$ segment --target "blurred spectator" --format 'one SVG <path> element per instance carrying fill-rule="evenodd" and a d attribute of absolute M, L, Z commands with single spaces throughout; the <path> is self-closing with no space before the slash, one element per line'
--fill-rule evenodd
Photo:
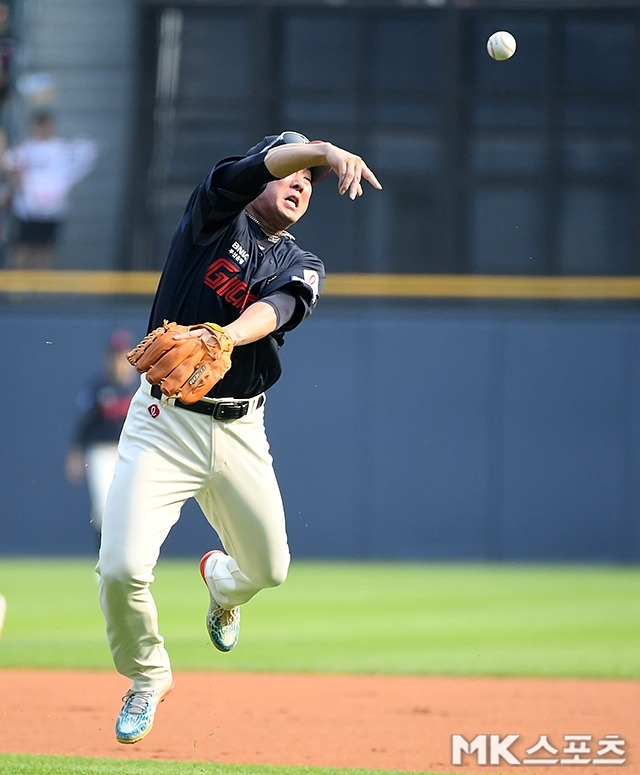
<path fill-rule="evenodd" d="M 3 122 L 5 121 L 4 110 L 13 92 L 13 64 L 16 47 L 16 43 L 10 32 L 10 11 L 9 6 L 5 3 L 0 3 L 0 116 Z"/>
<path fill-rule="evenodd" d="M 48 269 L 53 267 L 55 249 L 62 225 L 68 215 L 69 197 L 72 188 L 90 172 L 96 162 L 98 151 L 96 143 L 87 138 L 66 139 L 56 136 L 54 116 L 49 110 L 44 109 L 34 112 L 31 119 L 29 135 L 25 140 L 9 148 L 3 156 L 3 169 L 12 184 L 11 205 L 14 232 L 10 238 L 9 266 L 19 269 Z"/>
<path fill-rule="evenodd" d="M 103 509 L 108 489 L 112 479 L 117 455 L 117 443 L 131 399 L 139 384 L 139 375 L 126 359 L 126 354 L 134 345 L 131 333 L 123 328 L 112 333 L 105 355 L 105 372 L 92 381 L 77 397 L 77 404 L 80 414 L 73 434 L 72 445 L 66 458 L 66 476 L 73 484 L 80 484 L 86 477 L 91 503 L 91 521 L 99 537 L 101 530 Z"/>
<path fill-rule="evenodd" d="M 8 115 L 8 105 L 14 91 L 14 63 L 16 51 L 16 43 L 10 31 L 10 9 L 7 3 L 0 3 L 0 159 L 4 155 L 9 146 L 10 122 Z M 11 185 L 6 175 L 0 175 L 0 267 L 6 265 L 6 252 L 10 217 L 9 212 Z"/>
<path fill-rule="evenodd" d="M 4 268 L 7 264 L 8 256 L 8 244 L 11 221 L 11 216 L 10 211 L 12 186 L 9 177 L 4 171 L 0 169 L 0 268 Z M 0 126 L 0 160 L 9 148 L 8 135 L 5 129 Z"/>

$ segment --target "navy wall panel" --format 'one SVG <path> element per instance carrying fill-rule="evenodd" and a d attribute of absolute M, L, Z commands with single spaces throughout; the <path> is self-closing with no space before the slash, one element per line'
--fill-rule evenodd
<path fill-rule="evenodd" d="M 283 352 L 284 376 L 268 395 L 267 414 L 268 431 L 287 512 L 292 550 L 297 557 L 495 560 L 639 561 L 640 549 L 640 312 L 633 308 L 401 304 L 385 305 L 329 300 L 297 331 L 288 336 Z M 100 367 L 103 348 L 113 328 L 124 325 L 142 337 L 146 324 L 149 302 L 33 306 L 25 301 L 1 307 L 7 334 L 0 346 L 4 360 L 24 376 L 24 387 L 0 398 L 0 481 L 1 485 L 0 554 L 87 554 L 96 552 L 86 489 L 69 484 L 64 477 L 64 460 L 75 415 L 75 394 Z M 162 553 L 193 557 L 216 544 L 216 538 L 193 502 L 187 504 Z"/>
<path fill-rule="evenodd" d="M 624 355 L 622 346 L 623 328 L 619 323 L 594 320 L 550 321 L 511 323 L 505 337 L 504 403 L 503 510 L 503 552 L 505 556 L 519 558 L 532 555 L 558 559 L 569 556 L 586 560 L 598 558 L 613 559 L 619 549 L 618 536 L 621 490 L 621 462 L 625 412 L 621 402 Z"/>

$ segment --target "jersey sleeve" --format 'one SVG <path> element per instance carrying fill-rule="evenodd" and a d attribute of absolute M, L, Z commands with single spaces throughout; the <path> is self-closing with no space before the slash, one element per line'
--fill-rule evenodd
<path fill-rule="evenodd" d="M 184 225 L 189 224 L 193 242 L 197 241 L 199 234 L 213 232 L 235 218 L 241 210 L 261 193 L 269 182 L 275 179 L 264 164 L 266 151 L 246 157 L 230 157 L 217 163 L 207 177 L 193 193 L 186 207 Z"/>
<path fill-rule="evenodd" d="M 259 300 L 270 305 L 273 309 L 276 315 L 276 330 L 280 330 L 293 318 L 297 304 L 296 296 L 285 291 L 277 291 Z"/>
<path fill-rule="evenodd" d="M 279 330 L 286 332 L 292 330 L 296 327 L 312 313 L 316 306 L 325 281 L 325 270 L 322 262 L 316 255 L 303 251 L 298 251 L 295 261 L 283 269 L 267 286 L 267 293 L 262 295 L 261 300 L 269 301 L 269 296 L 282 291 L 295 298 L 295 306 L 288 320 L 280 324 Z"/>
<path fill-rule="evenodd" d="M 260 193 L 266 184 L 276 179 L 269 171 L 264 162 L 268 151 L 266 150 L 253 155 L 244 157 L 231 157 L 222 160 L 216 164 L 210 173 L 207 180 L 207 190 L 211 192 L 218 189 L 238 195 L 254 198 Z"/>

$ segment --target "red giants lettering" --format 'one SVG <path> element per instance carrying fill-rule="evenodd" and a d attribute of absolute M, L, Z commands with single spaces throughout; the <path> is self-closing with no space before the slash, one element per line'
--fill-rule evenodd
<path fill-rule="evenodd" d="M 250 293 L 247 283 L 237 276 L 238 270 L 235 264 L 223 258 L 219 258 L 210 265 L 204 279 L 204 283 L 223 299 L 237 309 L 242 309 L 257 300 L 258 296 Z"/>

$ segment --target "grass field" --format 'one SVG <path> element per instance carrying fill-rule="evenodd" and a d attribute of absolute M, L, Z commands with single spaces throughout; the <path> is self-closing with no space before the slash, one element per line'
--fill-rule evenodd
<path fill-rule="evenodd" d="M 208 598 L 195 562 L 161 560 L 154 587 L 162 628 L 176 671 L 193 669 L 454 675 L 576 677 L 637 679 L 640 675 L 640 567 L 340 563 L 294 563 L 288 580 L 281 588 L 261 594 L 246 606 L 240 643 L 234 651 L 212 665 L 212 652 L 203 624 Z M 7 618 L 0 646 L 0 668 L 19 667 L 113 669 L 106 645 L 92 560 L 0 559 L 0 590 L 8 600 Z M 154 773 L 233 775 L 248 769 L 206 764 L 165 765 L 156 762 L 103 762 L 0 755 L 0 775 L 102 774 L 143 775 Z M 297 775 L 310 770 L 251 767 L 251 774 Z M 316 769 L 315 774 L 340 771 Z"/>
<path fill-rule="evenodd" d="M 251 767 L 243 766 L 190 763 L 147 761 L 121 761 L 110 759 L 90 759 L 84 758 L 0 755 L 0 775 L 237 775 L 381 775 L 380 771 L 326 768 L 311 768 L 307 767 L 287 768 L 252 765 Z M 396 775 L 395 771 L 388 771 L 383 775 Z"/>
<path fill-rule="evenodd" d="M 458 675 L 508 675 L 640 678 L 640 568 L 619 567 L 344 563 L 293 563 L 288 581 L 280 588 L 261 593 L 245 607 L 240 644 L 222 660 L 216 660 L 215 670 L 337 672 Z M 0 648 L 0 667 L 28 667 L 113 669 L 105 638 L 92 560 L 0 560 L 0 590 L 8 600 L 8 613 Z M 208 598 L 195 562 L 162 560 L 158 566 L 154 591 L 160 613 L 161 626 L 176 670 L 212 669 L 212 653 L 203 624 Z"/>

